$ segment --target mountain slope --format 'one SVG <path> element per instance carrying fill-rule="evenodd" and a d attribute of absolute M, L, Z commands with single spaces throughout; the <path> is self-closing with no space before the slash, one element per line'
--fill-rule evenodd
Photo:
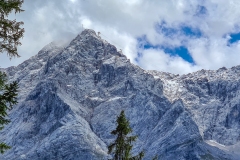
<path fill-rule="evenodd" d="M 177 76 L 170 78 L 161 78 L 164 82 L 164 95 L 168 97 L 169 100 L 173 101 L 180 98 L 184 101 L 185 106 L 186 106 L 193 116 L 194 121 L 196 122 L 204 139 L 209 140 L 213 140 L 224 145 L 232 145 L 238 143 L 240 138 L 240 123 L 239 119 L 240 117 L 239 113 L 240 99 L 239 93 L 240 87 L 240 66 L 236 66 L 229 69 L 221 68 L 216 71 L 207 70 L 203 70 L 190 74 L 181 76 Z M 153 71 L 149 71 L 155 75 L 155 78 L 160 78 L 157 74 L 162 74 Z"/>
<path fill-rule="evenodd" d="M 3 70 L 8 74 L 11 81 L 17 80 L 20 86 L 19 103 L 9 114 L 12 121 L 1 133 L 3 140 L 13 147 L 0 157 L 2 159 L 77 159 L 98 159 L 107 158 L 107 145 L 115 139 L 110 133 L 115 127 L 116 116 L 124 109 L 135 134 L 139 136 L 134 148 L 134 154 L 140 150 L 145 149 L 145 159 L 150 159 L 156 155 L 165 159 L 235 159 L 235 155 L 224 149 L 211 146 L 203 140 L 213 140 L 226 145 L 238 143 L 238 115 L 235 111 L 239 111 L 238 107 L 232 106 L 233 100 L 237 105 L 238 95 L 238 78 L 228 80 L 224 77 L 220 78 L 217 74 L 209 74 L 198 72 L 192 74 L 180 76 L 153 71 L 146 71 L 130 63 L 128 59 L 112 45 L 102 39 L 92 30 L 84 30 L 66 47 L 56 46 L 56 44 L 51 44 L 45 47 L 35 56 L 16 67 L 11 67 Z M 228 108 L 229 113 L 227 123 L 224 123 L 223 113 L 219 115 L 219 110 Z M 226 85 L 231 86 L 229 91 L 221 89 Z M 234 77 L 238 76 L 238 72 L 228 72 Z M 231 94 L 231 107 L 229 100 Z M 214 130 L 210 130 L 213 125 Z"/>

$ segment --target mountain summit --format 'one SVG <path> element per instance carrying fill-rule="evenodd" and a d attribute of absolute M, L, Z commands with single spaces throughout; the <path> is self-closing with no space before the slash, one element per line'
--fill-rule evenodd
<path fill-rule="evenodd" d="M 3 141 L 13 147 L 4 154 L 0 155 L 0 159 L 13 160 L 17 159 L 28 160 L 38 159 L 43 160 L 96 160 L 110 158 L 107 154 L 107 146 L 115 139 L 110 133 L 116 126 L 115 121 L 121 110 L 125 110 L 126 115 L 130 122 L 134 135 L 139 135 L 132 151 L 137 152 L 145 150 L 145 160 L 152 159 L 156 154 L 160 159 L 171 160 L 184 160 L 221 159 L 237 160 L 240 155 L 237 148 L 240 140 L 240 103 L 239 99 L 240 87 L 240 66 L 234 67 L 230 69 L 222 68 L 216 71 L 209 71 L 203 70 L 182 76 L 155 71 L 146 71 L 131 63 L 117 48 L 101 38 L 92 30 L 86 29 L 74 39 L 65 47 L 52 43 L 43 48 L 37 55 L 15 67 L 0 69 L 8 74 L 10 81 L 18 81 L 20 86 L 19 103 L 8 113 L 11 121 L 0 134 Z"/>

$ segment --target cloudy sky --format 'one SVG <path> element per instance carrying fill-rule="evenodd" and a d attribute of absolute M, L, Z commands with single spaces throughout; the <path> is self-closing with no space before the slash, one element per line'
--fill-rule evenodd
<path fill-rule="evenodd" d="M 10 66 L 20 64 L 25 60 L 38 53 L 39 50 L 52 41 L 67 41 L 73 38 L 82 31 L 82 27 L 93 29 L 102 33 L 102 38 L 115 45 L 118 49 L 122 49 L 124 54 L 134 63 L 145 69 L 163 71 L 181 74 L 187 73 L 202 69 L 217 69 L 224 66 L 228 68 L 236 65 L 240 65 L 240 29 L 240 0 L 136 0 L 36 0 L 25 0 L 23 8 L 26 11 L 16 16 L 11 14 L 10 18 L 15 18 L 19 21 L 24 21 L 25 34 L 22 40 L 23 45 L 19 47 L 19 53 L 22 58 L 14 58 L 10 61 L 6 54 L 0 54 L 0 66 L 4 68 Z"/>

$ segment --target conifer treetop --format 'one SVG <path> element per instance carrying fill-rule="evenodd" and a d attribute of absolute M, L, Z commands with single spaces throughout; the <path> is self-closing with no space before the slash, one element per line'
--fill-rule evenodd
<path fill-rule="evenodd" d="M 133 146 L 132 143 L 137 140 L 137 136 L 126 136 L 132 132 L 132 130 L 123 110 L 122 110 L 120 114 L 117 118 L 117 128 L 110 133 L 116 136 L 117 136 L 115 142 L 111 143 L 108 148 L 108 154 L 114 153 L 113 154 L 113 159 L 111 160 L 140 160 L 143 158 L 144 154 L 145 153 L 141 152 L 136 156 L 131 156 L 131 151 Z"/>

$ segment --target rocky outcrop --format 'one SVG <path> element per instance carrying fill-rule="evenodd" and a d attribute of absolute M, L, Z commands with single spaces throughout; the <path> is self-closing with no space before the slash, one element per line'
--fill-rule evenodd
<path fill-rule="evenodd" d="M 240 73 L 240 66 L 236 66 L 229 69 L 221 68 L 216 71 L 207 70 L 203 70 L 193 73 L 185 75 L 172 77 L 168 78 L 161 78 L 161 73 L 149 71 L 155 75 L 155 78 L 160 79 L 164 81 L 164 94 L 170 101 L 174 101 L 174 99 L 182 99 L 189 112 L 192 114 L 192 118 L 198 126 L 201 134 L 205 140 L 213 140 L 221 144 L 226 145 L 233 145 L 238 143 L 240 139 L 240 130 L 239 111 L 240 101 L 239 97 L 240 81 L 239 77 Z"/>

